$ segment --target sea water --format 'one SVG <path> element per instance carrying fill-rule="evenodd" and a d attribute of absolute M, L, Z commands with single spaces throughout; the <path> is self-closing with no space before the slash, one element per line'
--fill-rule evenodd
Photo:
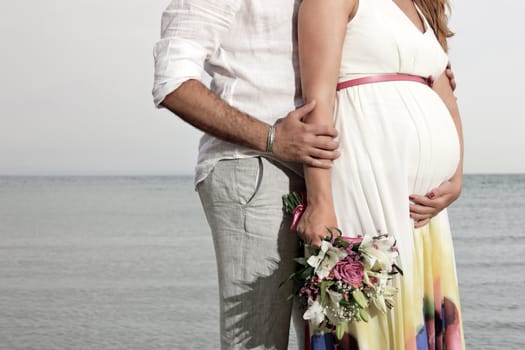
<path fill-rule="evenodd" d="M 217 278 L 212 240 L 191 177 L 0 177 L 0 350 L 31 349 L 94 349 L 218 349 L 219 340 Z M 525 282 L 525 175 L 466 175 L 462 197 L 449 210 L 456 254 L 466 341 L 468 349 L 525 349 L 524 291 Z M 292 332 L 290 349 L 294 349 L 295 340 Z"/>

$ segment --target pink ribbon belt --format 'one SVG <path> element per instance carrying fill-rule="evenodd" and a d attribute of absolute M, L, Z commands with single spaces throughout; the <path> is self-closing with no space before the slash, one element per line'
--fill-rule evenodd
<path fill-rule="evenodd" d="M 392 74 L 375 75 L 359 78 L 341 82 L 337 84 L 337 90 L 339 90 L 354 86 L 373 83 L 395 81 L 411 81 L 421 83 L 432 87 L 434 80 L 432 76 L 426 78 L 419 76 L 407 74 L 397 73 Z"/>

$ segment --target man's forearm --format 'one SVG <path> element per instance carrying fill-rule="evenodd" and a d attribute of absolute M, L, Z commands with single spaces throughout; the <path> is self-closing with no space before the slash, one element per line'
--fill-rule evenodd
<path fill-rule="evenodd" d="M 269 125 L 238 110 L 229 105 L 218 97 L 199 81 L 195 80 L 189 80 L 184 83 L 176 90 L 168 95 L 166 97 L 161 104 L 168 109 L 190 124 L 203 131 L 220 139 L 230 142 L 248 147 L 258 151 L 265 151 L 266 149 Z"/>
<path fill-rule="evenodd" d="M 166 97 L 161 104 L 195 127 L 222 140 L 245 146 L 257 151 L 265 152 L 267 148 L 270 126 L 266 123 L 236 109 L 219 98 L 200 82 L 196 80 L 188 80 L 177 89 Z M 309 114 L 315 107 L 315 102 L 311 102 L 285 115 L 275 129 L 272 150 L 273 156 L 282 161 L 299 162 L 315 167 L 324 168 L 330 168 L 332 160 L 339 156 L 337 150 L 338 144 L 333 138 L 337 136 L 337 131 L 332 127 L 321 125 L 309 125 L 302 122 L 303 118 Z"/>

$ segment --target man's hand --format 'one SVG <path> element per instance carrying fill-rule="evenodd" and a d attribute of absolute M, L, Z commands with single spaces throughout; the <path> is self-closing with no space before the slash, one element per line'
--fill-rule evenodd
<path fill-rule="evenodd" d="M 445 72 L 448 79 L 449 79 L 449 83 L 452 90 L 455 91 L 457 85 L 456 84 L 455 77 L 451 67 L 451 63 L 449 62 L 447 65 L 446 70 Z"/>
<path fill-rule="evenodd" d="M 268 124 L 234 108 L 218 97 L 199 81 L 195 80 L 188 80 L 164 99 L 162 105 L 170 110 L 187 122 L 199 129 L 222 140 L 248 147 L 261 152 L 265 151 L 267 146 Z M 276 158 L 285 161 L 298 162 L 320 168 L 330 168 L 332 160 L 340 155 L 336 150 L 339 145 L 334 139 L 337 135 L 336 128 L 303 123 L 302 119 L 310 113 L 315 107 L 315 100 L 289 113 L 286 117 L 282 118 L 276 127 L 272 150 Z"/>
<path fill-rule="evenodd" d="M 461 179 L 453 179 L 445 182 L 438 187 L 429 192 L 426 196 L 414 195 L 409 196 L 410 201 L 414 204 L 410 204 L 410 216 L 414 221 L 414 227 L 419 228 L 427 224 L 430 220 L 433 217 L 446 208 L 458 198 L 461 192 L 462 184 Z"/>
<path fill-rule="evenodd" d="M 303 123 L 302 119 L 310 113 L 315 107 L 315 101 L 313 101 L 291 112 L 287 116 L 280 120 L 276 127 L 275 138 L 273 146 L 273 153 L 279 159 L 285 161 L 300 162 L 314 167 L 323 168 L 330 168 L 333 160 L 339 157 L 339 152 L 336 150 L 340 144 L 333 139 L 338 135 L 336 128 L 324 126 Z"/>

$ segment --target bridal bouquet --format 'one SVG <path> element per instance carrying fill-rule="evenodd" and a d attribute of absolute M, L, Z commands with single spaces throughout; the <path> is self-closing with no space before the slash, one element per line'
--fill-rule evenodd
<path fill-rule="evenodd" d="M 302 267 L 289 277 L 288 281 L 292 280 L 299 281 L 300 286 L 291 297 L 299 297 L 307 308 L 302 318 L 309 321 L 315 335 L 335 331 L 338 339 L 342 339 L 347 323 L 355 321 L 368 321 L 370 308 L 374 307 L 379 311 L 385 313 L 387 309 L 393 307 L 393 300 L 397 291 L 391 284 L 392 275 L 402 272 L 395 262 L 398 255 L 394 239 L 391 235 L 378 233 L 374 236 L 354 237 L 344 237 L 338 229 L 335 235 L 333 230 L 327 229 L 330 236 L 322 241 L 321 247 L 306 246 L 308 257 L 302 257 L 294 259 Z M 292 229 L 295 229 L 302 213 L 305 209 L 304 196 L 295 193 L 283 196 L 285 210 L 293 215 Z"/>

